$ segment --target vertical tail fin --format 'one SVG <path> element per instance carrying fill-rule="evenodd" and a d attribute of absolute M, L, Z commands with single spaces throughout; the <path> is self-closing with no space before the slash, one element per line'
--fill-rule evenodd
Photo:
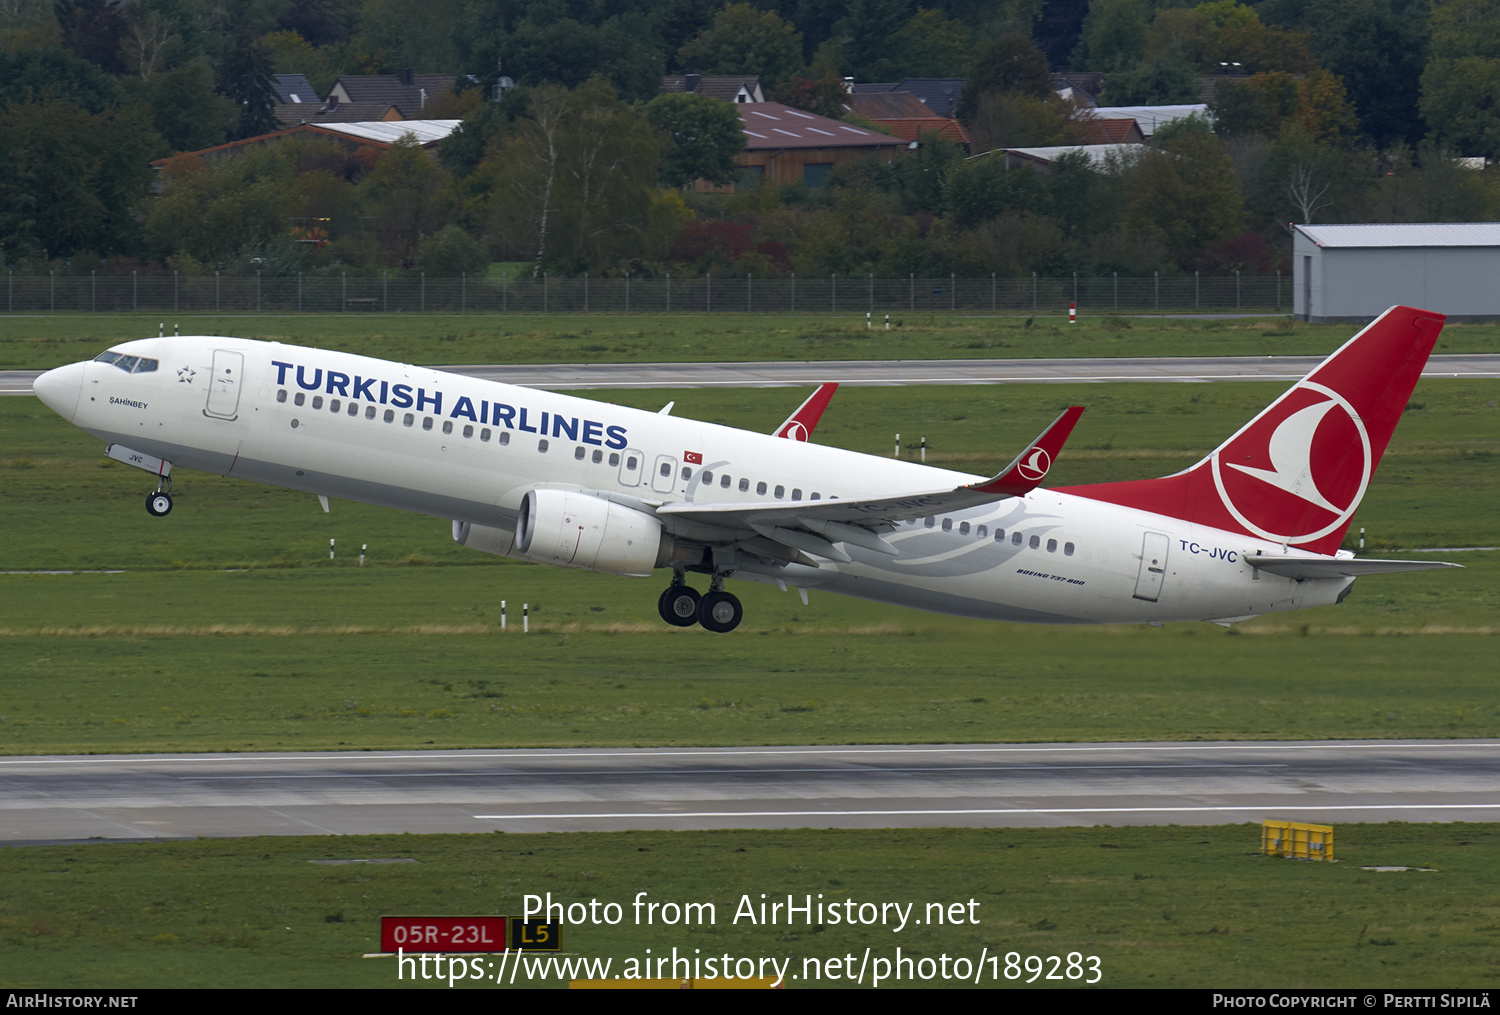
<path fill-rule="evenodd" d="M 1318 553 L 1332 554 L 1338 547 L 1390 439 L 1446 319 L 1443 315 L 1397 305 L 1380 316 L 1204 459 L 1184 472 L 1159 479 L 1068 488 L 1066 492 L 1255 536 Z"/>

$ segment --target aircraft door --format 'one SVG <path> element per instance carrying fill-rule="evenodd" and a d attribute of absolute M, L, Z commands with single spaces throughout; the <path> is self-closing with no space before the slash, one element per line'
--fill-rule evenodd
<path fill-rule="evenodd" d="M 228 350 L 215 350 L 213 354 L 212 371 L 204 414 L 211 417 L 232 420 L 236 418 L 243 378 L 243 356 L 240 352 Z"/>
<path fill-rule="evenodd" d="M 637 486 L 641 483 L 645 458 L 644 454 L 638 450 L 626 448 L 621 454 L 619 481 L 622 486 L 631 487 Z"/>
<path fill-rule="evenodd" d="M 1134 598 L 1152 602 L 1158 601 L 1165 573 L 1169 543 L 1168 537 L 1160 533 L 1148 532 L 1144 535 L 1139 574 L 1134 593 Z"/>
<path fill-rule="evenodd" d="M 675 476 L 677 460 L 674 456 L 664 455 L 658 455 L 653 470 L 651 480 L 652 489 L 658 492 L 667 493 L 673 492 L 675 488 Z"/>

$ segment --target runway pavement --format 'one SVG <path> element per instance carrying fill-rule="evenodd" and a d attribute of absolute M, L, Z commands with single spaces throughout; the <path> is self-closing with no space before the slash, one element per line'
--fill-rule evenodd
<path fill-rule="evenodd" d="M 734 363 L 491 365 L 459 365 L 440 368 L 464 375 L 553 390 L 580 390 L 598 388 L 668 388 L 810 386 L 832 380 L 851 385 L 888 386 L 915 384 L 953 385 L 1133 381 L 1164 382 L 1197 382 L 1243 380 L 1297 381 L 1321 361 L 1322 357 L 1269 356 L 1265 357 L 1174 357 L 1152 358 L 785 362 Z M 1430 357 L 1423 377 L 1500 378 L 1500 354 L 1456 354 Z M 0 371 L 0 395 L 29 395 L 37 371 Z"/>
<path fill-rule="evenodd" d="M 885 746 L 98 756 L 0 758 L 0 841 L 14 844 L 84 840 L 327 834 L 654 829 L 1224 824 L 1277 818 L 1327 823 L 1358 821 L 1489 821 L 1500 819 L 1500 740 L 1444 741 Z"/>

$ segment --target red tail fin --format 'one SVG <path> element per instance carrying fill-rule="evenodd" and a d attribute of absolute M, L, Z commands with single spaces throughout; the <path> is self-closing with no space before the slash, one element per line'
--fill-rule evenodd
<path fill-rule="evenodd" d="M 1407 403 L 1444 322 L 1443 315 L 1397 305 L 1370 324 L 1206 458 L 1184 472 L 1160 479 L 1066 488 L 1066 492 L 1260 537 L 1325 555 L 1336 551 Z"/>

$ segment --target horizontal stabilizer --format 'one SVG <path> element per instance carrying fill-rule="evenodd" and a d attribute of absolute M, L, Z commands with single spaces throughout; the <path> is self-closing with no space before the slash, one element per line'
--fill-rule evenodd
<path fill-rule="evenodd" d="M 1370 574 L 1415 571 L 1462 567 L 1454 563 L 1431 561 L 1406 561 L 1348 558 L 1273 556 L 1247 554 L 1243 558 L 1251 567 L 1283 577 L 1295 579 L 1319 579 L 1348 577 L 1352 578 Z"/>

